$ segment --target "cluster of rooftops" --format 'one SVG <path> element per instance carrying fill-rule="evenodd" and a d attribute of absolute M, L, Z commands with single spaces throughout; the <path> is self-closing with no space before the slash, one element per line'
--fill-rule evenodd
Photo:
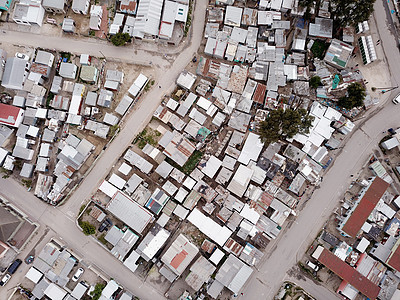
<path fill-rule="evenodd" d="M 0 49 L 0 55 L 4 64 L 0 73 L 1 85 L 12 94 L 10 104 L 0 103 L 0 166 L 11 172 L 16 170 L 16 160 L 22 160 L 18 175 L 27 180 L 34 180 L 34 192 L 36 196 L 53 204 L 58 203 L 63 197 L 75 174 L 95 151 L 97 144 L 85 137 L 83 129 L 98 137 L 106 141 L 112 126 L 117 126 L 121 119 L 136 102 L 148 78 L 141 73 L 118 103 L 116 99 L 124 78 L 124 72 L 110 69 L 100 75 L 98 60 L 82 53 L 78 63 L 61 56 L 56 62 L 54 53 L 38 49 L 32 61 L 26 54 L 24 59 L 17 56 L 7 58 L 7 53 Z M 69 133 L 69 126 L 77 126 L 83 135 Z"/>

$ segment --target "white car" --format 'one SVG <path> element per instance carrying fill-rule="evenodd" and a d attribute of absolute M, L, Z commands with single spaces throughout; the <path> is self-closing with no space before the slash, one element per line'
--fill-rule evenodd
<path fill-rule="evenodd" d="M 6 284 L 9 280 L 11 277 L 11 275 L 10 274 L 6 274 L 1 280 L 0 282 L 0 286 L 2 286 L 6 285 Z"/>
<path fill-rule="evenodd" d="M 398 104 L 400 103 L 400 94 L 399 94 L 394 98 L 393 98 L 392 102 L 397 105 Z"/>
<path fill-rule="evenodd" d="M 26 54 L 21 53 L 17 52 L 15 55 L 15 57 L 28 61 L 29 60 L 29 56 Z"/>
<path fill-rule="evenodd" d="M 81 276 L 84 272 L 84 269 L 83 268 L 79 268 L 75 273 L 72 278 L 73 283 L 74 282 L 78 281 Z"/>
<path fill-rule="evenodd" d="M 319 266 L 318 266 L 311 262 L 307 260 L 306 263 L 307 267 L 308 266 L 316 272 L 319 270 Z"/>

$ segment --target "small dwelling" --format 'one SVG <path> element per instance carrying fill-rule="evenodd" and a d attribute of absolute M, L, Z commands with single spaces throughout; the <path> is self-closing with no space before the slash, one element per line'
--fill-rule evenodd
<path fill-rule="evenodd" d="M 43 0 L 42 5 L 45 10 L 50 13 L 59 14 L 64 14 L 66 13 L 65 6 L 65 0 Z"/>
<path fill-rule="evenodd" d="M 16 4 L 14 8 L 14 13 L 12 18 L 17 24 L 30 26 L 33 25 L 37 25 L 42 26 L 45 11 L 41 4 L 41 1 L 29 0 L 22 0 Z"/>
<path fill-rule="evenodd" d="M 75 13 L 80 14 L 86 15 L 88 12 L 90 4 L 90 1 L 88 0 L 73 0 L 72 5 L 72 9 Z"/>
<path fill-rule="evenodd" d="M 389 150 L 390 150 L 394 148 L 399 146 L 400 145 L 399 140 L 395 137 L 393 137 L 381 143 L 381 145 L 384 149 Z"/>
<path fill-rule="evenodd" d="M 62 26 L 62 30 L 67 33 L 75 33 L 75 21 L 72 19 L 68 18 L 64 18 Z"/>
<path fill-rule="evenodd" d="M 86 82 L 90 83 L 94 83 L 97 81 L 98 75 L 98 69 L 93 66 L 85 65 L 81 66 L 80 79 Z"/>
<path fill-rule="evenodd" d="M 103 10 L 101 6 L 97 5 L 92 5 L 91 9 L 90 10 L 90 15 L 89 28 L 92 30 L 100 30 L 100 28 L 102 17 Z"/>

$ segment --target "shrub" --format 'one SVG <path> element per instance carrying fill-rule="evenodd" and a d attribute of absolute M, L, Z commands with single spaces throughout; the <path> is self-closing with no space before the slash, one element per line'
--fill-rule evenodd
<path fill-rule="evenodd" d="M 95 234 L 96 230 L 95 226 L 88 222 L 84 221 L 80 221 L 79 224 L 79 225 L 82 229 L 84 234 L 86 235 L 90 235 Z"/>
<path fill-rule="evenodd" d="M 117 33 L 111 37 L 111 42 L 116 46 L 122 46 L 126 44 L 126 43 L 131 41 L 131 38 L 129 34 L 127 33 Z"/>

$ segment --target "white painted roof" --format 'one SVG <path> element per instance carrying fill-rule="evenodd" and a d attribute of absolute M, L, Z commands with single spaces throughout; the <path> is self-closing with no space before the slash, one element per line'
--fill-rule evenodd
<path fill-rule="evenodd" d="M 223 246 L 228 239 L 232 234 L 231 230 L 224 226 L 221 226 L 210 218 L 201 213 L 196 207 L 190 214 L 187 219 L 203 233 L 218 244 L 218 245 Z"/>
<path fill-rule="evenodd" d="M 225 255 L 223 251 L 218 248 L 213 252 L 213 253 L 210 258 L 209 260 L 216 265 L 218 265 L 218 264 L 224 256 Z"/>
<path fill-rule="evenodd" d="M 126 182 L 126 181 L 119 176 L 114 173 L 113 173 L 109 179 L 108 181 L 119 189 L 122 189 L 124 186 Z"/>
<path fill-rule="evenodd" d="M 364 237 L 362 237 L 362 238 L 358 245 L 357 245 L 356 249 L 362 253 L 364 253 L 367 248 L 370 244 L 370 242 Z"/>
<path fill-rule="evenodd" d="M 206 162 L 205 166 L 201 168 L 201 171 L 210 178 L 212 179 L 215 175 L 221 166 L 222 165 L 222 161 L 221 161 L 217 158 L 215 156 L 211 156 L 207 162 Z"/>
<path fill-rule="evenodd" d="M 25 277 L 35 283 L 38 283 L 41 278 L 42 278 L 43 274 L 35 268 L 33 267 L 32 266 L 26 274 Z"/>
<path fill-rule="evenodd" d="M 118 171 L 125 175 L 128 175 L 129 173 L 132 169 L 132 167 L 126 163 L 125 162 L 119 167 Z"/>
<path fill-rule="evenodd" d="M 136 263 L 140 256 L 136 251 L 132 251 L 132 252 L 126 259 L 123 263 L 127 268 L 133 272 L 137 269 L 138 265 Z"/>
<path fill-rule="evenodd" d="M 242 150 L 238 159 L 239 162 L 244 164 L 246 165 L 252 160 L 256 162 L 262 150 L 263 146 L 263 144 L 260 139 L 259 136 L 251 132 L 250 132 L 247 138 Z"/>
<path fill-rule="evenodd" d="M 246 203 L 240 213 L 240 216 L 244 217 L 246 219 L 251 222 L 251 223 L 256 224 L 259 218 L 260 218 L 260 214 L 255 210 L 256 209 L 250 208 L 251 207 L 247 204 Z"/>
<path fill-rule="evenodd" d="M 50 284 L 46 289 L 44 292 L 44 294 L 53 300 L 63 300 L 67 293 L 67 292 L 55 284 L 54 283 L 50 283 Z"/>
<path fill-rule="evenodd" d="M 109 181 L 104 180 L 101 185 L 100 184 L 99 190 L 106 194 L 107 196 L 111 197 L 115 196 L 114 195 L 118 190 L 117 188 L 108 182 Z"/>

